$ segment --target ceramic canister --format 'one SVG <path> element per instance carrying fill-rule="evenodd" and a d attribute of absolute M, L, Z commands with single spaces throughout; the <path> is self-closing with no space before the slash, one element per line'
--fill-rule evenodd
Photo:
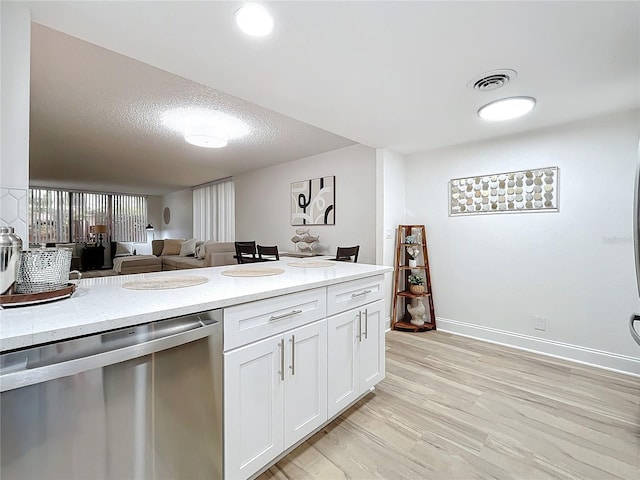
<path fill-rule="evenodd" d="M 19 259 L 22 248 L 22 241 L 20 237 L 14 233 L 14 227 L 0 226 L 0 294 L 5 294 L 14 283 L 16 279 Z"/>

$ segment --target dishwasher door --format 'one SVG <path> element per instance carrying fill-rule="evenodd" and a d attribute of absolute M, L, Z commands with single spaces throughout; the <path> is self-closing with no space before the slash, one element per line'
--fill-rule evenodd
<path fill-rule="evenodd" d="M 177 479 L 222 478 L 222 311 L 210 311 L 0 355 L 0 450 L 2 479 Z"/>

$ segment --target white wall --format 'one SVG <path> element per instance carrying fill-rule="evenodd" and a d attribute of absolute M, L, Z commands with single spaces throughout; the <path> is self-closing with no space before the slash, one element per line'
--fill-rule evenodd
<path fill-rule="evenodd" d="M 156 233 L 160 231 L 163 223 L 162 219 L 163 207 L 163 199 L 161 196 L 157 196 L 149 195 L 147 198 L 147 221 L 153 225 Z"/>
<path fill-rule="evenodd" d="M 639 348 L 630 337 L 628 323 L 629 315 L 640 310 L 635 281 L 632 236 L 632 212 L 635 166 L 637 161 L 640 111 L 633 111 L 581 122 L 502 140 L 465 145 L 407 157 L 407 221 L 426 224 L 435 306 L 440 328 L 640 374 Z M 453 178 L 548 166 L 559 166 L 560 213 L 527 213 L 448 217 L 448 181 Z M 535 314 L 547 316 L 547 331 L 534 330 Z"/>
<path fill-rule="evenodd" d="M 376 189 L 376 154 L 374 149 L 359 144 L 291 162 L 248 172 L 234 177 L 236 196 L 236 237 L 238 241 L 252 240 L 265 245 L 277 245 L 281 251 L 294 251 L 294 244 L 290 241 L 297 227 L 291 225 L 290 187 L 292 182 L 332 175 L 336 176 L 335 225 L 325 225 L 309 226 L 311 233 L 318 236 L 324 253 L 335 254 L 337 246 L 360 245 L 359 263 L 375 263 Z"/>
<path fill-rule="evenodd" d="M 193 237 L 193 201 L 192 192 L 190 188 L 166 194 L 161 197 L 161 205 L 160 218 L 157 225 L 154 223 L 156 239 L 177 238 L 189 239 Z M 170 220 L 169 224 L 165 224 L 162 214 L 166 206 L 170 209 Z"/>
<path fill-rule="evenodd" d="M 376 234 L 377 238 L 377 245 L 376 258 L 377 264 L 391 266 L 395 264 L 397 226 L 405 223 L 406 158 L 398 153 L 388 149 L 376 149 L 378 195 L 377 196 L 378 206 Z M 393 299 L 393 273 L 387 273 L 385 277 L 387 311 L 386 316 L 386 323 L 389 328 Z"/>
<path fill-rule="evenodd" d="M 162 197 L 149 195 L 147 198 L 147 222 L 152 224 L 155 230 L 153 232 L 147 231 L 147 244 L 135 244 L 136 251 L 139 255 L 152 253 L 151 241 L 155 238 L 162 238 L 160 227 L 161 227 L 162 209 Z"/>
<path fill-rule="evenodd" d="M 27 206 L 29 142 L 29 98 L 30 76 L 30 34 L 31 28 L 29 7 L 17 2 L 1 2 L 0 7 L 0 58 L 1 62 L 0 91 L 0 224 L 13 226 L 16 232 L 22 239 L 25 246 L 28 242 L 27 220 Z"/>

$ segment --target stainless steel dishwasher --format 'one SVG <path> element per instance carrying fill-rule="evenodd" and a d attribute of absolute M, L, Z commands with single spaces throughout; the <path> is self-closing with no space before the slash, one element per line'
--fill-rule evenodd
<path fill-rule="evenodd" d="M 222 478 L 222 310 L 215 310 L 8 353 L 0 355 L 0 450 L 2 479 L 16 479 L 218 479 Z"/>

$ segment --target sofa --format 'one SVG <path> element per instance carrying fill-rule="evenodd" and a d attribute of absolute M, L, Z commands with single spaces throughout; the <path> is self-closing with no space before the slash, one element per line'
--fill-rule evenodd
<path fill-rule="evenodd" d="M 169 239 L 152 241 L 152 254 L 158 257 L 162 260 L 162 270 L 173 270 L 209 267 L 236 264 L 235 253 L 235 246 L 233 242 L 197 241 L 191 240 Z M 185 248 L 186 242 L 191 242 L 195 248 Z"/>
<path fill-rule="evenodd" d="M 236 264 L 235 253 L 235 246 L 233 242 L 197 241 L 193 239 L 188 240 L 178 239 L 152 240 L 152 255 L 131 255 L 126 252 L 126 245 L 122 245 L 114 257 L 114 271 L 120 274 L 127 274 L 200 268 Z"/>

